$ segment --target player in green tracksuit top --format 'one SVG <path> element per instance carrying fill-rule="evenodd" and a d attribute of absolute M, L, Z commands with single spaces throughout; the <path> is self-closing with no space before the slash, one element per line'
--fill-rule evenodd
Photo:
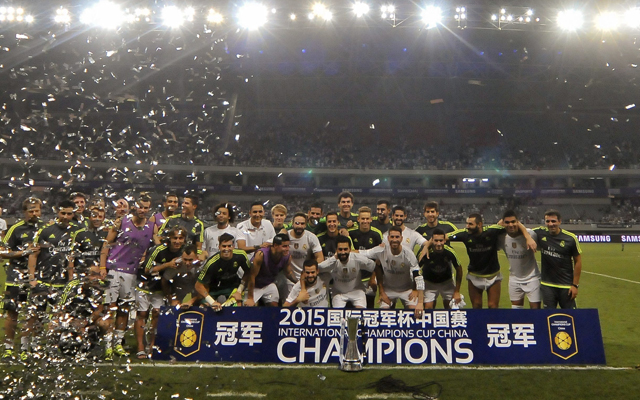
<path fill-rule="evenodd" d="M 555 210 L 550 210 L 545 213 L 545 227 L 534 228 L 537 238 L 538 249 L 541 253 L 541 291 L 544 308 L 576 308 L 576 300 L 582 267 L 581 255 L 582 251 L 576 235 L 561 228 L 561 214 Z"/>

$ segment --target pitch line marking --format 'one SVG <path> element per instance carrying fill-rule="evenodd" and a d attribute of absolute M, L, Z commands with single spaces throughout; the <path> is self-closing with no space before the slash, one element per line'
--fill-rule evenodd
<path fill-rule="evenodd" d="M 446 365 L 386 365 L 369 365 L 365 366 L 366 369 L 379 370 L 477 370 L 485 371 L 498 370 L 571 370 L 577 371 L 600 370 L 622 371 L 635 369 L 632 367 L 623 367 L 601 366 L 596 365 L 578 366 L 549 365 L 549 366 L 536 365 L 530 366 L 468 366 Z M 162 362 L 152 363 L 128 364 L 127 367 L 133 368 L 137 367 L 146 368 L 203 368 L 210 369 L 214 368 L 227 369 L 328 369 L 338 370 L 337 365 L 293 364 L 226 364 L 204 363 L 168 363 Z M 102 363 L 97 366 L 118 366 L 110 363 Z"/>
<path fill-rule="evenodd" d="M 411 395 L 403 394 L 361 394 L 356 396 L 357 399 L 407 399 L 411 399 L 415 398 Z"/>
<path fill-rule="evenodd" d="M 207 397 L 244 397 L 259 398 L 263 398 L 267 396 L 267 395 L 263 393 L 251 392 L 236 392 L 226 391 L 228 392 L 211 393 L 207 393 Z"/>
<path fill-rule="evenodd" d="M 598 273 L 587 271 L 583 271 L 583 273 L 585 273 L 613 279 L 627 282 L 636 284 L 640 284 L 640 282 L 626 279 L 612 276 Z"/>

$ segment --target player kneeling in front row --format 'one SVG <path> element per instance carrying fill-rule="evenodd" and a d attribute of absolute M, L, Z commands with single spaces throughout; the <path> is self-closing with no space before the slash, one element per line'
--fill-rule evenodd
<path fill-rule="evenodd" d="M 239 272 L 242 271 L 243 276 L 248 276 L 249 268 L 249 261 L 246 251 L 234 249 L 234 238 L 232 234 L 225 233 L 218 238 L 220 252 L 216 253 L 206 261 L 195 285 L 195 290 L 198 295 L 193 298 L 184 305 L 189 306 L 196 304 L 196 301 L 204 299 L 203 304 L 209 305 L 215 310 L 220 310 L 223 305 L 233 305 L 238 303 L 242 304 L 242 293 L 244 286 Z"/>
<path fill-rule="evenodd" d="M 442 297 L 444 309 L 450 309 L 452 300 L 458 305 L 461 300 L 460 289 L 462 281 L 462 267 L 454 249 L 446 245 L 446 235 L 443 229 L 436 228 L 432 232 L 432 245 L 428 250 L 428 256 L 422 257 L 419 263 L 421 270 L 421 274 L 425 281 L 424 304 L 424 309 L 434 309 L 439 295 Z M 455 284 L 453 280 L 453 274 L 455 270 Z"/>
<path fill-rule="evenodd" d="M 289 252 L 291 240 L 288 234 L 284 233 L 279 233 L 273 239 L 273 245 L 268 248 L 257 249 L 247 281 L 247 291 L 245 303 L 246 306 L 255 306 L 259 301 L 268 306 L 278 306 L 280 297 L 275 282 L 276 277 L 281 273 L 294 285 L 297 281 L 293 273 Z"/>
<path fill-rule="evenodd" d="M 169 243 L 156 246 L 149 251 L 150 254 L 138 270 L 136 293 L 136 302 L 137 312 L 135 324 L 135 330 L 137 341 L 138 351 L 136 355 L 138 359 L 144 359 L 151 356 L 155 340 L 155 336 L 160 310 L 164 302 L 161 277 L 164 270 L 177 268 L 179 264 L 187 234 L 186 230 L 179 226 L 174 226 L 168 233 Z M 145 345 L 145 327 L 149 314 L 151 308 L 151 329 L 147 347 Z"/>
<path fill-rule="evenodd" d="M 96 346 L 103 338 L 106 347 L 105 354 L 105 360 L 113 360 L 113 351 L 111 347 L 113 332 L 113 320 L 104 308 L 103 303 L 104 287 L 109 283 L 100 280 L 99 270 L 93 267 L 91 273 L 81 280 L 74 280 L 66 284 L 49 328 L 49 332 L 53 333 L 57 339 L 59 348 L 63 354 L 75 356 L 81 354 L 86 354 Z"/>
<path fill-rule="evenodd" d="M 387 237 L 390 245 L 361 251 L 360 254 L 377 261 L 375 272 L 380 294 L 380 309 L 386 309 L 393 308 L 398 300 L 402 301 L 403 306 L 410 309 L 415 309 L 418 317 L 422 315 L 422 309 L 424 285 L 424 280 L 419 274 L 419 267 L 416 257 L 412 251 L 402 245 L 403 237 L 402 227 L 394 226 L 389 229 Z"/>
<path fill-rule="evenodd" d="M 335 308 L 345 308 L 349 302 L 356 308 L 366 308 L 367 304 L 364 285 L 361 278 L 361 271 L 373 272 L 375 269 L 375 262 L 368 258 L 360 254 L 351 252 L 351 241 L 349 237 L 339 235 L 337 239 L 337 248 L 335 256 L 328 259 L 319 264 L 320 273 L 330 273 L 333 280 L 333 287 L 331 288 L 332 300 L 332 306 Z"/>
<path fill-rule="evenodd" d="M 176 268 L 167 268 L 162 275 L 162 287 L 165 296 L 172 307 L 178 306 L 182 304 L 187 295 L 191 295 L 191 299 L 198 295 L 195 291 L 195 285 L 199 275 L 201 262 L 198 257 L 197 247 L 194 245 L 185 246 L 181 257 L 176 262 Z"/>
<path fill-rule="evenodd" d="M 303 270 L 300 281 L 295 283 L 287 298 L 284 307 L 293 307 L 297 306 L 306 307 L 329 307 L 327 288 L 330 277 L 326 274 L 319 274 L 319 269 L 316 259 L 304 260 L 303 266 Z"/>

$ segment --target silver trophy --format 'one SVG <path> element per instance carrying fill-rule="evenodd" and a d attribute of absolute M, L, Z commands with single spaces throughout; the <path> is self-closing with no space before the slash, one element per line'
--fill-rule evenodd
<path fill-rule="evenodd" d="M 350 317 L 342 318 L 340 341 L 340 370 L 350 372 L 355 372 L 363 370 L 363 357 L 360 353 L 358 346 L 358 329 L 360 321 L 360 318 Z M 344 345 L 345 338 L 347 339 L 346 350 Z"/>

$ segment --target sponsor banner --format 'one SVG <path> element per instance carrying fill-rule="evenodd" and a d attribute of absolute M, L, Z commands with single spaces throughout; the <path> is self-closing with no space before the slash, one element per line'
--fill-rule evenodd
<path fill-rule="evenodd" d="M 580 243 L 640 243 L 640 234 L 576 234 L 577 238 Z"/>
<path fill-rule="evenodd" d="M 549 197 L 607 197 L 611 194 L 606 188 L 586 189 L 553 188 L 545 189 L 524 189 L 460 188 L 386 188 L 366 187 L 360 188 L 328 187 L 322 188 L 291 186 L 231 185 L 169 184 L 137 184 L 125 182 L 97 181 L 88 181 L 86 182 L 74 183 L 74 187 L 80 189 L 108 187 L 114 190 L 149 190 L 154 189 L 160 192 L 168 190 L 180 191 L 193 190 L 214 190 L 221 193 L 233 193 L 270 192 L 302 195 L 325 194 L 330 195 L 337 194 L 343 191 L 349 191 L 358 195 L 363 195 L 411 197 L 418 196 L 448 196 L 452 197 L 475 196 L 481 197 L 485 196 L 496 197 L 494 196 Z M 611 193 L 633 196 L 640 194 L 640 189 L 625 188 L 625 189 L 612 189 Z M 64 187 L 63 182 L 55 181 L 35 181 L 33 186 L 44 187 Z M 0 180 L 0 183 L 15 183 L 5 180 Z"/>
<path fill-rule="evenodd" d="M 358 332 L 360 344 L 370 364 L 606 364 L 598 313 L 596 309 L 566 310 L 514 310 L 508 309 L 486 310 L 427 310 L 423 319 L 415 319 L 412 310 L 352 310 L 313 308 L 259 308 L 229 307 L 217 313 L 209 309 L 193 308 L 187 311 L 166 308 L 162 310 L 158 326 L 156 344 L 161 351 L 153 358 L 162 360 L 284 363 L 338 363 L 342 318 L 348 316 L 361 318 L 361 328 Z"/>

